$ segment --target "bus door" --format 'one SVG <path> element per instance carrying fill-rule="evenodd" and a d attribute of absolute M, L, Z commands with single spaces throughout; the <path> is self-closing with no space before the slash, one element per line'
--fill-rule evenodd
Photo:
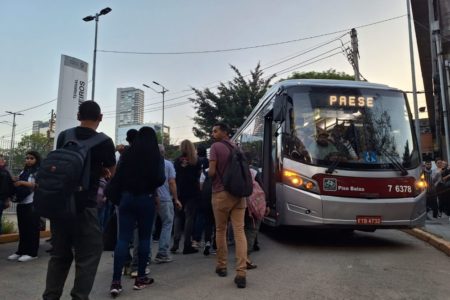
<path fill-rule="evenodd" d="M 281 148 L 279 147 L 281 139 L 281 129 L 278 123 L 272 121 L 272 113 L 269 113 L 265 118 L 264 126 L 263 151 L 263 178 L 264 190 L 266 191 L 267 195 L 268 206 L 270 207 L 270 213 L 268 217 L 274 221 L 277 219 L 276 202 L 276 183 L 279 176 L 280 169 L 279 167 Z"/>

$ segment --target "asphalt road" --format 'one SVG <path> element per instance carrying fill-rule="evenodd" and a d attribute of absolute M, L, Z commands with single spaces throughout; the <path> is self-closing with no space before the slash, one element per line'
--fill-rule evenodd
<path fill-rule="evenodd" d="M 155 279 L 154 285 L 140 291 L 132 291 L 133 280 L 127 278 L 123 280 L 124 291 L 117 299 L 308 299 L 450 299 L 450 261 L 448 257 L 427 244 L 402 232 L 394 230 L 378 231 L 374 233 L 356 232 L 352 237 L 334 232 L 310 232 L 289 230 L 284 232 L 271 232 L 260 235 L 261 251 L 255 253 L 252 258 L 259 268 L 248 272 L 248 283 L 246 289 L 237 289 L 233 282 L 234 259 L 230 259 L 229 276 L 222 279 L 214 274 L 215 256 L 205 257 L 201 254 L 183 255 L 174 255 L 175 261 L 169 264 L 151 265 L 152 275 Z M 43 251 L 49 247 L 42 241 L 39 260 L 23 263 L 6 261 L 6 257 L 15 251 L 16 244 L 0 244 L 0 268 L 1 272 L 0 289 L 0 299 L 39 299 L 44 287 L 48 255 Z M 113 259 L 110 252 L 104 252 L 90 299 L 109 299 L 109 285 L 111 280 Z M 65 294 L 62 299 L 70 299 L 68 295 L 73 281 L 73 269 L 67 281 Z"/>

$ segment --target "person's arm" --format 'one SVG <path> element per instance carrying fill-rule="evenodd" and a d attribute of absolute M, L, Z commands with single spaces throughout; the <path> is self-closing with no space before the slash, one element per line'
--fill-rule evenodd
<path fill-rule="evenodd" d="M 169 185 L 169 189 L 171 194 L 173 198 L 173 201 L 175 208 L 180 209 L 182 208 L 182 205 L 178 198 L 177 189 L 175 178 L 169 178 L 168 181 Z"/>
<path fill-rule="evenodd" d="M 209 168 L 208 173 L 209 177 L 212 178 L 216 175 L 216 161 L 214 160 L 210 160 L 209 164 Z"/>

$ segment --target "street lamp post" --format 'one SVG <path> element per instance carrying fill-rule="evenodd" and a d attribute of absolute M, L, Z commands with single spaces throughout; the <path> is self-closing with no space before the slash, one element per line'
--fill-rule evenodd
<path fill-rule="evenodd" d="M 13 171 L 13 167 L 14 151 L 14 147 L 15 131 L 16 125 L 15 118 L 16 120 L 16 115 L 23 115 L 22 113 L 18 112 L 5 111 L 8 114 L 14 115 L 13 116 L 12 130 L 11 137 L 10 153 L 9 166 L 11 171 Z"/>
<path fill-rule="evenodd" d="M 159 83 L 155 81 L 152 81 L 154 84 L 159 86 L 163 89 L 160 91 L 158 91 L 152 88 L 148 85 L 147 84 L 143 84 L 143 86 L 151 89 L 157 93 L 163 94 L 162 95 L 162 117 L 161 132 L 162 144 L 164 144 L 164 119 L 165 101 L 165 93 L 169 91 L 169 90 Z"/>
<path fill-rule="evenodd" d="M 92 100 L 94 100 L 95 92 L 95 85 L 96 65 L 97 44 L 98 23 L 99 17 L 99 16 L 108 14 L 112 9 L 108 7 L 104 8 L 100 12 L 95 14 L 95 16 L 90 15 L 83 18 L 84 21 L 87 22 L 94 20 L 95 20 L 95 40 L 94 45 L 93 64 L 92 87 L 91 101 Z"/>

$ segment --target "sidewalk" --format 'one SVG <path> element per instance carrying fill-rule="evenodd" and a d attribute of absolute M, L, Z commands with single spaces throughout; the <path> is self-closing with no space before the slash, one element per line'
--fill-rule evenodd
<path fill-rule="evenodd" d="M 426 221 L 425 226 L 421 228 L 417 228 L 409 230 L 404 231 L 430 244 L 450 256 L 450 224 L 449 217 L 444 214 L 439 218 L 435 218 L 429 217 Z"/>
<path fill-rule="evenodd" d="M 425 225 L 426 226 L 422 228 L 423 230 L 442 238 L 450 242 L 450 226 L 449 217 L 444 214 L 439 218 L 432 218 L 431 220 L 427 220 Z"/>

